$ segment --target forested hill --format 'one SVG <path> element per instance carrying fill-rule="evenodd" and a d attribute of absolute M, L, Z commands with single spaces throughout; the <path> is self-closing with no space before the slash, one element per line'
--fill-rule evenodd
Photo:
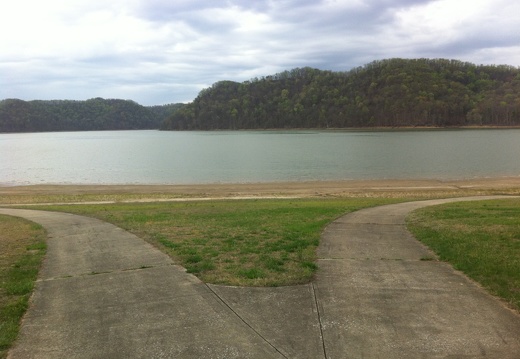
<path fill-rule="evenodd" d="M 16 99 L 9 99 L 0 101 L 0 132 L 29 132 L 62 131 L 115 130 L 138 129 L 157 129 L 165 118 L 169 117 L 181 104 L 147 107 L 142 106 L 132 101 L 124 100 L 95 98 L 85 101 L 58 100 L 46 101 L 24 101 Z"/>
<path fill-rule="evenodd" d="M 455 60 L 437 59 L 391 59 L 374 62 L 347 72 L 335 72 L 306 68 L 299 68 L 274 75 L 241 83 L 226 81 L 216 83 L 210 88 L 201 91 L 196 99 L 175 113 L 162 124 L 164 130 L 302 128 L 387 127 L 406 126 L 445 126 L 490 125 L 505 126 L 520 125 L 520 69 L 510 66 L 480 66 Z"/>

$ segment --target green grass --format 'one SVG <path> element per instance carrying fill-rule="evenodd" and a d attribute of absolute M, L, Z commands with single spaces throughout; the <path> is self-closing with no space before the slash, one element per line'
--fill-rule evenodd
<path fill-rule="evenodd" d="M 113 223 L 138 235 L 172 256 L 177 262 L 206 282 L 248 286 L 272 286 L 308 283 L 317 269 L 315 252 L 323 228 L 339 216 L 366 207 L 413 200 L 409 195 L 397 198 L 358 198 L 271 200 L 226 200 L 160 203 L 125 203 L 113 204 L 42 206 L 37 208 L 75 213 L 95 217 Z M 462 202 L 427 208 L 413 213 L 408 220 L 409 227 L 416 236 L 436 252 L 438 256 L 480 283 L 494 294 L 502 297 L 520 311 L 520 199 L 509 199 L 496 201 Z M 39 226 L 22 219 L 0 216 L 0 359 L 7 355 L 7 350 L 16 336 L 20 319 L 25 311 L 45 249 L 45 231 Z M 423 261 L 435 260 L 424 256 Z"/>
<path fill-rule="evenodd" d="M 22 219 L 5 216 L 0 216 L 0 358 L 6 358 L 8 350 L 17 336 L 19 329 L 19 323 L 28 306 L 28 301 L 33 289 L 34 285 L 46 247 L 45 243 L 46 233 L 41 226 Z"/>
<path fill-rule="evenodd" d="M 99 218 L 117 225 L 143 238 L 172 256 L 176 262 L 204 281 L 211 283 L 246 286 L 273 286 L 288 285 L 309 282 L 316 270 L 316 251 L 323 228 L 340 215 L 365 207 L 396 202 L 396 199 L 369 199 L 321 199 L 275 200 L 271 199 L 198 201 L 163 203 L 129 203 L 94 205 L 75 205 L 44 207 L 49 209 L 76 213 Z"/>
<path fill-rule="evenodd" d="M 408 219 L 408 226 L 415 236 L 438 254 L 440 260 L 449 262 L 456 268 L 484 286 L 491 293 L 504 299 L 516 310 L 520 310 L 520 199 L 515 199 L 471 202 L 461 202 L 430 207 L 419 210 L 410 215 Z"/>
<path fill-rule="evenodd" d="M 372 198 L 253 200 L 226 200 L 161 203 L 126 203 L 112 204 L 43 206 L 38 208 L 75 213 L 99 218 L 117 225 L 132 232 L 153 244 L 173 257 L 175 261 L 206 282 L 246 286 L 271 286 L 288 285 L 308 282 L 317 269 L 315 252 L 323 228 L 341 215 L 366 207 L 413 200 L 410 196 L 392 199 Z M 436 252 L 438 256 L 480 283 L 492 293 L 506 299 L 514 309 L 520 310 L 520 199 L 509 199 L 496 201 L 462 202 L 426 208 L 413 213 L 408 220 L 409 227 L 416 236 Z M 19 321 L 25 310 L 45 249 L 45 232 L 41 227 L 23 220 L 0 215 L 0 358 L 4 358 L 18 331 Z M 425 257 L 420 260 L 429 261 L 435 258 Z"/>

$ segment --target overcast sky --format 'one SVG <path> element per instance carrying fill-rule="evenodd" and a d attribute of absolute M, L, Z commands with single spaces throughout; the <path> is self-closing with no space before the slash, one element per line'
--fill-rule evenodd
<path fill-rule="evenodd" d="M 480 64 L 504 64 L 520 66 L 520 1 L 506 0 L 251 0 L 247 1 L 187 0 L 5 0 L 0 7 L 0 98 L 84 100 L 95 97 L 131 99 L 145 105 L 151 105 L 192 101 L 201 90 L 220 80 L 242 81 L 304 66 L 330 70 L 343 71 L 380 59 L 397 57 L 408 58 L 449 58 Z"/>

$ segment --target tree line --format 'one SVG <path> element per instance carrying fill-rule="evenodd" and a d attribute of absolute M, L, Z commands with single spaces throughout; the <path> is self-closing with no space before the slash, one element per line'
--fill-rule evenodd
<path fill-rule="evenodd" d="M 520 126 L 520 68 L 504 65 L 477 65 L 456 60 L 438 59 L 388 59 L 373 62 L 346 72 L 334 72 L 305 67 L 243 82 L 221 81 L 200 92 L 194 101 L 180 108 L 162 123 L 161 130 L 181 130 L 319 128 L 392 127 L 409 126 Z"/>
<path fill-rule="evenodd" d="M 165 118 L 169 117 L 175 110 L 182 106 L 182 104 L 175 104 L 147 107 L 140 105 L 133 101 L 126 100 L 94 98 L 86 101 L 58 100 L 44 101 L 40 100 L 32 101 L 24 101 L 17 99 L 8 99 L 0 101 L 0 132 L 30 132 L 63 131 L 117 130 L 142 129 L 157 129 Z"/>
<path fill-rule="evenodd" d="M 57 100 L 49 101 L 26 101 L 10 99 L 0 101 L 0 132 L 24 132 L 146 129 L 181 130 L 320 128 L 334 128 L 428 126 L 440 127 L 459 126 L 520 126 L 520 68 L 504 65 L 476 65 L 471 63 L 444 59 L 388 59 L 373 62 L 346 72 L 335 72 L 304 67 L 242 82 L 220 81 L 201 91 L 192 103 L 145 107 L 133 101 L 96 98 L 85 101 Z"/>

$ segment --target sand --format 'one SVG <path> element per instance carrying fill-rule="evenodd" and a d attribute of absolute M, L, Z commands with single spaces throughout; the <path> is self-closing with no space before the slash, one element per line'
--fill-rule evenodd
<path fill-rule="evenodd" d="M 495 178 L 451 180 L 366 180 L 299 182 L 251 183 L 229 184 L 158 185 L 41 185 L 0 187 L 0 203 L 4 202 L 1 198 L 25 196 L 51 196 L 55 195 L 66 196 L 91 195 L 130 195 L 141 200 L 161 198 L 165 199 L 184 198 L 219 198 L 318 197 L 380 196 L 421 194 L 425 196 L 432 195 L 438 196 L 444 193 L 451 195 L 503 193 L 520 194 L 520 177 L 508 177 L 506 178 Z"/>

